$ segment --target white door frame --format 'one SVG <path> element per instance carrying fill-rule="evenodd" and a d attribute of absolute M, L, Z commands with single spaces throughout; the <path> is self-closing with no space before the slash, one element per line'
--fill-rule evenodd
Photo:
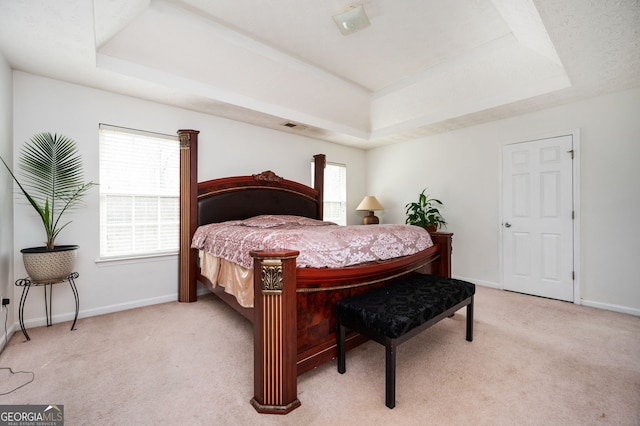
<path fill-rule="evenodd" d="M 502 203 L 503 199 L 502 146 L 508 145 L 516 143 L 530 142 L 543 139 L 566 136 L 572 136 L 573 144 L 574 158 L 572 170 L 573 186 L 573 208 L 574 212 L 573 229 L 573 255 L 574 259 L 573 304 L 581 304 L 581 293 L 580 241 L 580 153 L 580 129 L 575 129 L 570 131 L 550 133 L 522 140 L 503 143 L 499 152 L 499 157 L 500 173 L 498 181 L 499 189 L 499 221 L 497 225 L 499 230 L 498 240 L 499 246 L 500 289 L 504 291 L 504 284 L 505 280 L 504 276 L 503 253 L 503 237 L 504 230 L 503 207 Z"/>

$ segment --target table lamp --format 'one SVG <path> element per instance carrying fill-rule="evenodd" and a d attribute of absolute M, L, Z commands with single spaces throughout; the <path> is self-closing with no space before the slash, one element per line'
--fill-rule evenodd
<path fill-rule="evenodd" d="M 366 225 L 379 223 L 379 218 L 374 215 L 374 211 L 379 210 L 384 210 L 383 206 L 380 203 L 375 196 L 365 196 L 364 198 L 358 206 L 356 210 L 359 211 L 368 211 L 368 215 L 363 217 L 363 223 Z"/>

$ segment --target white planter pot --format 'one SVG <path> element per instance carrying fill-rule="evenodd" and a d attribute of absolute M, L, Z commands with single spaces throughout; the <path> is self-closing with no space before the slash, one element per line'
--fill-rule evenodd
<path fill-rule="evenodd" d="M 69 274 L 74 271 L 74 266 L 77 253 L 79 246 L 75 245 L 63 245 L 55 246 L 53 250 L 48 250 L 44 247 L 33 247 L 20 250 L 23 255 L 23 262 L 29 278 L 34 282 L 54 282 L 66 279 Z"/>

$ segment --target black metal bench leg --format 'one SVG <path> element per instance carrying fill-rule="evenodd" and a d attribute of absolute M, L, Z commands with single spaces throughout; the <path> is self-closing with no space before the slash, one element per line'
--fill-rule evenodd
<path fill-rule="evenodd" d="M 474 341 L 473 340 L 473 325 L 474 303 L 474 296 L 471 296 L 471 301 L 467 306 L 467 312 L 466 319 L 467 317 L 466 330 L 466 340 L 470 342 Z"/>
<path fill-rule="evenodd" d="M 346 359 L 345 351 L 346 353 L 345 344 L 346 329 L 341 323 L 338 316 L 337 327 L 337 364 L 338 372 L 341 374 L 345 373 L 346 369 Z"/>
<path fill-rule="evenodd" d="M 395 390 L 396 368 L 396 346 L 393 339 L 387 339 L 385 346 L 386 348 L 386 375 L 385 379 L 386 391 L 386 406 L 392 410 L 395 406 Z"/>

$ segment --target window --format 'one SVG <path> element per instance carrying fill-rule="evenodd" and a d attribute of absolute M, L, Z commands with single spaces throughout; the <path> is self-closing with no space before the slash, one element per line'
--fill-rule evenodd
<path fill-rule="evenodd" d="M 323 215 L 323 220 L 330 221 L 342 225 L 346 225 L 346 166 L 341 164 L 327 163 L 324 172 L 324 192 Z M 313 180 L 313 162 L 312 164 L 312 182 Z"/>
<path fill-rule="evenodd" d="M 177 252 L 179 241 L 179 160 L 180 150 L 177 136 L 171 136 L 116 127 L 100 124 L 100 258 L 133 257 Z"/>

